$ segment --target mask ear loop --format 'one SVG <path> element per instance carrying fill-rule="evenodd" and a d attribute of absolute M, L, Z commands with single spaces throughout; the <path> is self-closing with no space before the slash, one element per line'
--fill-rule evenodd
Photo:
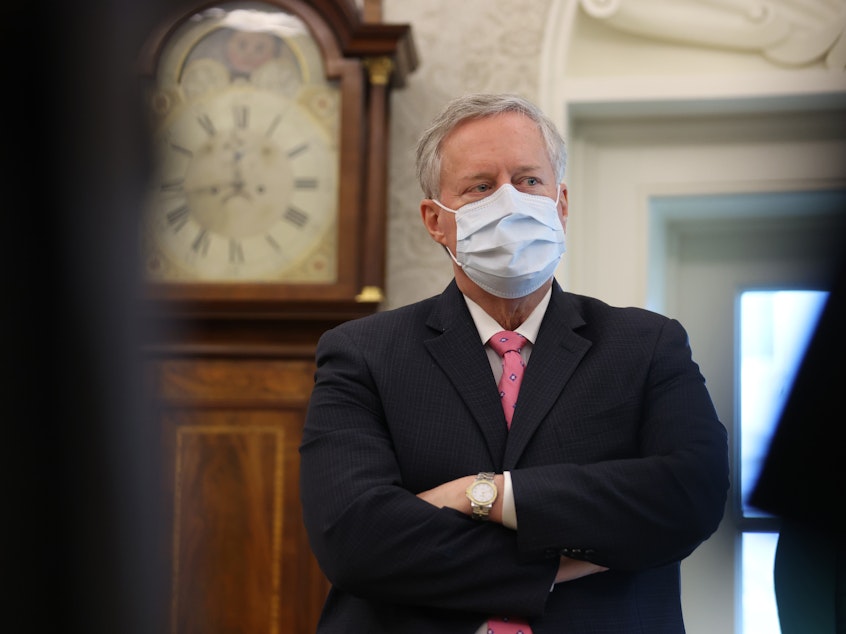
<path fill-rule="evenodd" d="M 441 203 L 441 202 L 436 199 L 433 198 L 432 201 L 442 209 L 451 213 L 456 214 L 458 211 L 447 207 Z"/>
<path fill-rule="evenodd" d="M 449 256 L 452 260 L 458 267 L 463 268 L 463 264 L 458 261 L 450 250 L 446 245 L 442 245 L 445 250 L 448 254 Z"/>
<path fill-rule="evenodd" d="M 449 256 L 452 260 L 458 267 L 463 268 L 463 264 L 458 261 L 454 255 L 446 245 L 442 245 L 445 250 Z M 436 199 L 431 200 L 442 209 L 448 212 L 455 214 L 457 213 L 457 210 L 450 209 L 444 205 Z"/>

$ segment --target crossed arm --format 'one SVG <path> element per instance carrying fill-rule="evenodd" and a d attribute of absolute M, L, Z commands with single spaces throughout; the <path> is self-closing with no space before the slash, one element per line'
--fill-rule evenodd
<path fill-rule="evenodd" d="M 448 507 L 471 516 L 471 508 L 465 492 L 475 478 L 472 474 L 443 484 L 418 494 L 417 497 L 439 508 Z M 588 561 L 576 560 L 561 556 L 555 579 L 556 584 L 577 579 L 589 575 L 608 570 L 607 568 Z M 499 495 L 495 500 L 489 514 L 489 521 L 503 524 L 503 496 Z M 503 474 L 496 474 L 493 479 L 498 491 L 503 491 L 505 483 Z"/>

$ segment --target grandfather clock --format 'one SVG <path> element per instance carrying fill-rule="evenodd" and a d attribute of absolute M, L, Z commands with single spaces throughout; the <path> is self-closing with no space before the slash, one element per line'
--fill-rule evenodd
<path fill-rule="evenodd" d="M 140 56 L 154 160 L 151 183 L 140 224 L 145 281 L 144 312 L 154 334 L 143 344 L 164 446 L 165 517 L 169 527 L 168 633 L 313 633 L 328 586 L 310 551 L 301 520 L 298 487 L 298 445 L 314 372 L 313 357 L 319 334 L 340 322 L 376 311 L 383 294 L 384 278 L 389 91 L 402 86 L 417 62 L 409 26 L 363 22 L 353 0 L 268 0 L 264 2 L 197 3 L 164 22 L 149 38 Z"/>

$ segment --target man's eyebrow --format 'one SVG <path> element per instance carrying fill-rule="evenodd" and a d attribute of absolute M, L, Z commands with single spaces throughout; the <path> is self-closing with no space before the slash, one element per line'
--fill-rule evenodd
<path fill-rule="evenodd" d="M 461 181 L 471 181 L 489 179 L 493 179 L 495 176 L 495 172 L 486 170 L 481 170 L 470 174 L 458 176 L 456 177 Z M 514 174 L 535 173 L 544 169 L 543 165 L 537 164 L 532 165 L 522 165 L 517 167 L 513 172 Z"/>
<path fill-rule="evenodd" d="M 515 170 L 515 173 L 538 172 L 544 169 L 544 166 L 540 164 L 533 164 L 520 166 Z"/>
<path fill-rule="evenodd" d="M 464 181 L 473 181 L 483 179 L 492 179 L 494 175 L 491 171 L 481 170 L 480 171 L 458 176 L 458 179 Z"/>

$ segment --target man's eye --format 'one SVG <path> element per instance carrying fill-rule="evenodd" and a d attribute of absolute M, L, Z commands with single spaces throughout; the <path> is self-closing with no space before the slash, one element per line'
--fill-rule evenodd
<path fill-rule="evenodd" d="M 526 179 L 526 184 L 533 186 L 539 184 L 538 178 L 530 177 Z"/>
<path fill-rule="evenodd" d="M 479 184 L 473 188 L 474 191 L 480 193 L 484 193 L 490 190 L 490 186 L 486 184 Z"/>

